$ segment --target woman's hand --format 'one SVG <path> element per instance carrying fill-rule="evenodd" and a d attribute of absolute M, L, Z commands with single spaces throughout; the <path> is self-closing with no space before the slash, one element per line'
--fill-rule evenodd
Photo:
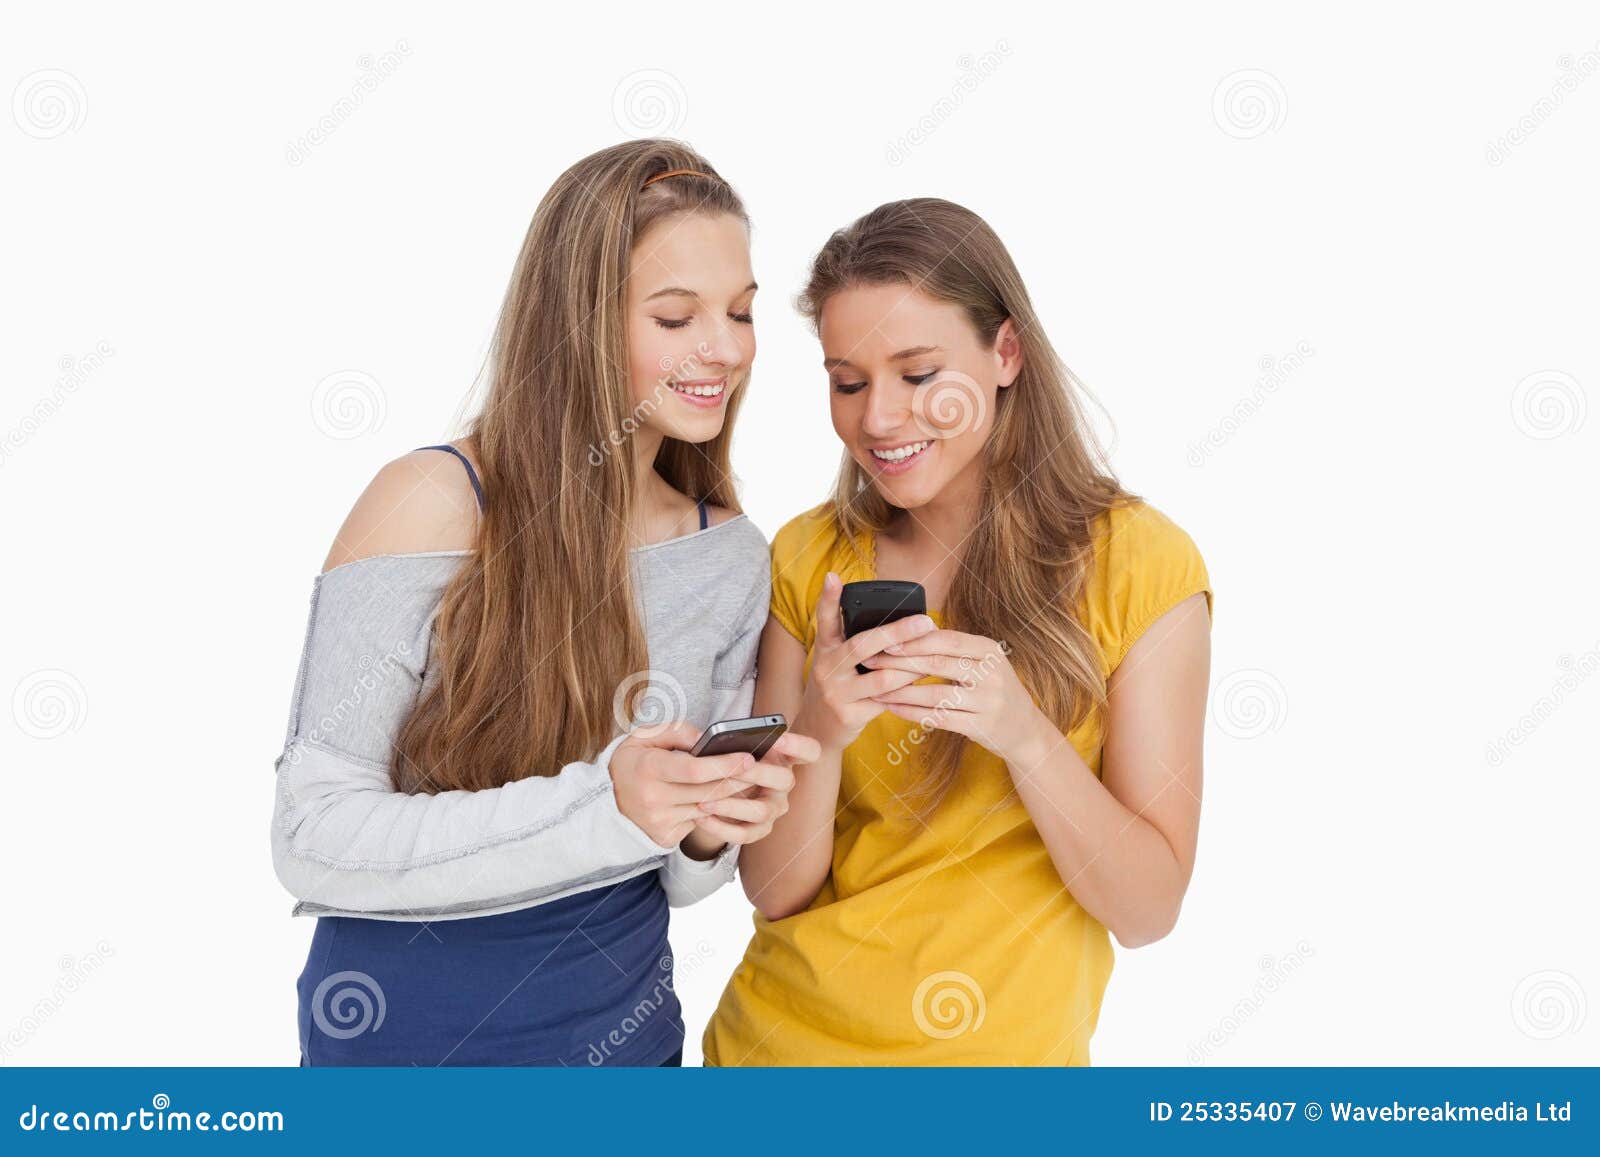
<path fill-rule="evenodd" d="M 913 616 L 862 632 L 848 639 L 844 636 L 840 600 L 842 582 L 831 570 L 826 576 L 816 609 L 817 633 L 810 672 L 797 721 L 803 719 L 806 732 L 816 737 L 822 748 L 835 753 L 847 747 L 886 706 L 877 697 L 901 692 L 921 676 L 898 670 L 882 670 L 863 675 L 854 668 L 887 647 L 917 639 L 936 629 L 932 619 L 925 615 Z"/>
<path fill-rule="evenodd" d="M 876 704 L 911 722 L 963 734 L 1010 764 L 1042 756 L 1059 738 L 1059 732 L 1038 708 L 1017 675 L 1002 643 L 982 636 L 941 629 L 884 649 L 884 653 L 863 662 L 879 672 L 934 676 L 950 682 L 902 687 L 873 696 Z"/>
<path fill-rule="evenodd" d="M 727 844 L 745 845 L 761 839 L 770 833 L 775 822 L 789 810 L 789 794 L 795 785 L 794 765 L 814 763 L 820 756 L 821 746 L 815 738 L 786 730 L 760 760 L 728 781 L 741 787 L 737 792 L 708 799 L 698 806 L 704 814 L 695 820 L 695 831 L 684 840 L 685 852 L 696 858 L 709 858 Z M 696 855 L 709 847 L 709 855 Z"/>
<path fill-rule="evenodd" d="M 636 730 L 612 752 L 609 768 L 618 810 L 664 849 L 677 846 L 706 814 L 700 804 L 738 794 L 756 781 L 734 778 L 751 773 L 757 762 L 746 753 L 696 757 L 688 753 L 698 739 L 699 731 L 684 720 Z"/>

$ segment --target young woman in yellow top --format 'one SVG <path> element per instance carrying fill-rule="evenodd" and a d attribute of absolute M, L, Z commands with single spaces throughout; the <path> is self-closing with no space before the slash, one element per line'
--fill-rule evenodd
<path fill-rule="evenodd" d="M 772 612 L 760 642 L 755 712 L 781 712 L 823 748 L 818 762 L 798 768 L 788 808 L 767 838 L 746 848 L 740 872 L 756 911 L 754 936 L 703 1037 L 707 1064 L 957 1064 L 1084 1065 L 1113 958 L 1108 931 L 1126 948 L 1151 943 L 1172 930 L 1194 865 L 1200 804 L 1203 720 L 1209 668 L 1210 584 L 1202 558 L 1183 529 L 1124 490 L 1104 464 L 1008 252 L 980 217 L 945 200 L 919 199 L 885 205 L 833 235 L 816 259 L 801 304 L 818 329 L 830 381 L 832 422 L 846 449 L 833 499 L 787 523 L 772 542 Z M 843 638 L 839 602 L 842 581 L 909 579 L 923 584 L 930 613 Z"/>

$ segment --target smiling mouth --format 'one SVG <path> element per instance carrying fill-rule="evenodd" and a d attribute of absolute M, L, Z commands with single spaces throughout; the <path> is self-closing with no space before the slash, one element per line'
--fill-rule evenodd
<path fill-rule="evenodd" d="M 908 463 L 919 456 L 932 444 L 932 440 L 923 440 L 888 449 L 871 449 L 870 452 L 874 459 L 886 466 L 895 466 Z"/>
<path fill-rule="evenodd" d="M 718 405 L 725 393 L 728 379 L 725 377 L 708 381 L 669 381 L 665 383 L 670 389 L 692 404 L 703 407 Z"/>

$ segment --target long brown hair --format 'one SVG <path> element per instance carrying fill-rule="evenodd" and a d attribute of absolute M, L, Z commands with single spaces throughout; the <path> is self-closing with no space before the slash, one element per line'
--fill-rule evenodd
<path fill-rule="evenodd" d="M 1042 711 L 1065 733 L 1106 703 L 1105 677 L 1099 647 L 1078 619 L 1077 609 L 1093 557 L 1093 523 L 1111 507 L 1134 498 L 1118 484 L 1077 400 L 1078 381 L 1055 352 L 1036 314 L 1017 268 L 1001 240 L 976 213 L 944 199 L 920 198 L 884 204 L 832 235 L 816 258 L 798 304 L 816 326 L 829 297 L 849 287 L 903 284 L 962 309 L 984 343 L 993 346 L 1003 322 L 1013 320 L 1022 352 L 1021 372 L 1007 388 L 997 391 L 993 424 L 983 447 L 984 478 L 976 524 L 958 553 L 959 564 L 941 612 L 947 628 L 1003 641 L 1014 668 Z M 867 474 L 848 452 L 844 453 L 832 501 L 837 530 L 853 550 L 859 534 L 886 530 L 897 512 L 870 484 Z M 935 729 L 927 739 L 925 772 L 905 794 L 925 800 L 922 815 L 933 809 L 954 781 L 966 739 L 953 731 Z"/>
<path fill-rule="evenodd" d="M 629 676 L 649 669 L 647 643 L 636 611 L 627 534 L 638 499 L 631 442 L 620 435 L 633 429 L 626 327 L 626 284 L 635 240 L 654 224 L 681 213 L 730 214 L 749 223 L 742 201 L 704 158 L 678 141 L 641 140 L 610 147 L 578 161 L 555 181 L 533 215 L 508 288 L 490 354 L 492 373 L 487 401 L 470 425 L 486 494 L 475 547 L 443 593 L 430 660 L 440 677 L 423 695 L 397 737 L 391 777 L 398 791 L 420 793 L 491 788 L 532 776 L 556 774 L 569 761 L 591 758 L 613 738 L 647 688 Z M 730 476 L 729 445 L 745 383 L 731 381 L 723 428 L 715 439 L 697 446 L 664 438 L 654 468 L 668 483 L 689 497 L 740 511 Z M 648 178 L 671 170 L 694 170 L 656 182 Z"/>

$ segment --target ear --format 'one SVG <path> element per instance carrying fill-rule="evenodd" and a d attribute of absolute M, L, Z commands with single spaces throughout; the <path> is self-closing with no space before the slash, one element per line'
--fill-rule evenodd
<path fill-rule="evenodd" d="M 1020 339 L 1014 319 L 1008 317 L 997 332 L 994 347 L 994 355 L 997 361 L 999 387 L 1003 389 L 1011 385 L 1020 373 L 1023 365 L 1023 357 Z"/>

